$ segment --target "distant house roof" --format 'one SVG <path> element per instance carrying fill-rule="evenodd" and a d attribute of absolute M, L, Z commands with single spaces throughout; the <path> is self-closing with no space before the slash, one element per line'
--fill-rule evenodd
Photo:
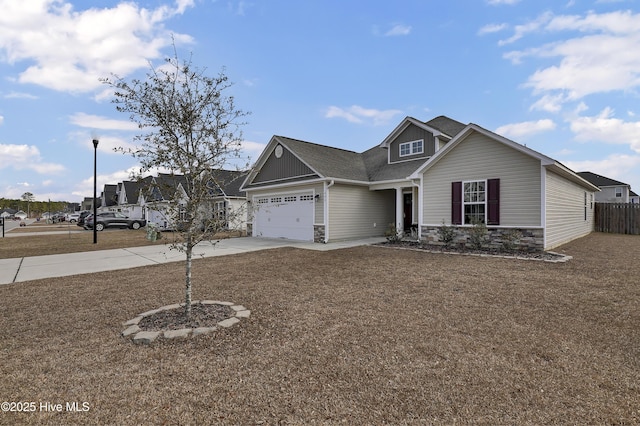
<path fill-rule="evenodd" d="M 113 184 L 105 184 L 104 187 L 103 193 L 103 197 L 105 202 L 105 206 L 113 206 L 117 205 L 117 185 Z"/>
<path fill-rule="evenodd" d="M 3 217 L 8 217 L 13 216 L 16 212 L 17 214 L 17 210 L 10 208 L 3 208 L 5 209 L 0 209 L 0 216 Z"/>
<path fill-rule="evenodd" d="M 137 202 L 140 188 L 142 187 L 141 182 L 135 181 L 125 181 L 121 184 L 123 184 L 123 191 L 124 189 L 126 199 L 128 204 L 134 204 Z"/>
<path fill-rule="evenodd" d="M 169 200 L 180 186 L 188 194 L 188 176 L 176 174 L 164 174 L 160 173 L 157 177 L 153 178 L 148 182 L 142 186 L 146 186 L 149 193 L 148 197 L 150 201 Z M 244 191 L 239 190 L 244 178 L 248 172 L 219 169 L 212 172 L 214 183 L 210 190 L 210 195 L 215 196 L 244 197 Z"/>
<path fill-rule="evenodd" d="M 242 183 L 248 172 L 244 171 L 227 170 L 221 169 L 214 171 L 213 176 L 216 188 L 212 190 L 214 194 L 224 195 L 230 197 L 245 197 L 244 191 L 240 190 Z"/>
<path fill-rule="evenodd" d="M 578 175 L 582 177 L 582 178 L 599 187 L 618 186 L 629 186 L 628 184 L 612 179 L 590 172 L 577 172 Z"/>

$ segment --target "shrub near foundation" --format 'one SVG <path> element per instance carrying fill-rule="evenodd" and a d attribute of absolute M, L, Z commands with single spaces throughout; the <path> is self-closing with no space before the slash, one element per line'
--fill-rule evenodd
<path fill-rule="evenodd" d="M 472 247 L 477 250 L 481 249 L 484 245 L 487 240 L 488 231 L 486 225 L 482 222 L 474 220 L 472 226 L 469 231 L 469 241 Z"/>

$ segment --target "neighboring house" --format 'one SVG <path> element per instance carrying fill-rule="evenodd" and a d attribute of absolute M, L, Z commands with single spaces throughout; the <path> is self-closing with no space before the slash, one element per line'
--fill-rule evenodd
<path fill-rule="evenodd" d="M 7 219 L 13 218 L 14 216 L 18 211 L 14 209 L 9 208 L 5 208 L 0 210 L 0 217 Z"/>
<path fill-rule="evenodd" d="M 457 242 L 466 241 L 475 219 L 486 224 L 493 244 L 500 244 L 504 234 L 516 230 L 522 235 L 517 242 L 521 249 L 547 250 L 593 231 L 593 197 L 598 188 L 555 160 L 474 124 L 466 125 L 444 116 L 425 122 L 407 117 L 378 145 L 362 153 L 315 144 L 280 136 L 273 136 L 243 184 L 250 205 L 248 235 L 322 242 L 384 235 L 391 228 L 403 233 L 412 230 L 422 241 L 437 242 L 440 227 L 445 225 L 455 228 Z"/>
<path fill-rule="evenodd" d="M 632 193 L 630 185 L 616 180 L 590 172 L 578 172 L 577 174 L 594 185 L 600 188 L 600 192 L 596 193 L 595 198 L 595 202 L 610 203 L 627 203 L 631 202 L 630 198 Z"/>
<path fill-rule="evenodd" d="M 140 182 L 130 181 L 124 181 L 117 184 L 116 193 L 116 199 L 117 211 L 118 211 L 133 219 L 145 219 L 145 212 L 143 207 L 139 204 L 139 200 L 141 184 Z"/>
<path fill-rule="evenodd" d="M 173 230 L 176 228 L 172 215 L 173 210 L 179 207 L 173 205 L 172 200 L 176 198 L 183 199 L 186 197 L 182 182 L 185 176 L 180 175 L 160 174 L 156 177 L 148 177 L 143 185 L 139 199 L 139 203 L 142 207 L 145 213 L 145 218 L 148 224 L 154 224 L 158 229 L 165 230 Z M 175 197 L 176 193 L 179 193 L 179 197 Z"/>
<path fill-rule="evenodd" d="M 14 217 L 20 219 L 20 220 L 24 220 L 27 219 L 28 214 L 21 210 L 18 210 L 14 215 Z"/>
<path fill-rule="evenodd" d="M 246 199 L 244 193 L 240 190 L 240 186 L 246 176 L 246 172 L 223 170 L 218 170 L 210 187 L 210 197 L 205 205 L 201 206 L 200 213 L 203 220 L 216 219 L 225 229 L 244 230 L 246 226 Z M 183 175 L 160 174 L 156 177 L 152 177 L 141 192 L 139 203 L 144 210 L 148 223 L 153 223 L 161 230 L 171 230 L 177 227 L 172 217 L 179 213 L 180 205 L 188 199 L 189 195 L 187 189 L 187 177 Z M 178 200 L 178 206 L 175 205 L 175 200 Z"/>
<path fill-rule="evenodd" d="M 630 203 L 639 204 L 640 202 L 640 196 L 633 191 L 630 191 L 630 195 L 629 200 Z"/>
<path fill-rule="evenodd" d="M 117 184 L 105 184 L 99 200 L 97 204 L 97 212 L 114 212 L 119 211 L 118 209 Z"/>
<path fill-rule="evenodd" d="M 211 199 L 211 204 L 210 208 L 215 218 L 225 224 L 225 229 L 238 230 L 246 230 L 247 215 L 246 198 L 245 193 L 240 188 L 248 172 L 223 170 L 219 170 L 215 177 L 210 189 Z"/>

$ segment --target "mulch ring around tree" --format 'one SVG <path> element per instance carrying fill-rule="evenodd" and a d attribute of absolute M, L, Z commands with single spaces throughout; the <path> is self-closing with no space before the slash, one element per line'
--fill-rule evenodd
<path fill-rule="evenodd" d="M 185 313 L 185 304 L 178 304 L 170 305 L 142 313 L 135 318 L 123 323 L 127 328 L 122 332 L 122 337 L 131 337 L 134 343 L 141 344 L 149 344 L 161 337 L 167 339 L 186 338 L 209 334 L 215 331 L 220 327 L 227 328 L 240 322 L 240 318 L 248 318 L 251 312 L 243 306 L 228 302 L 206 300 L 202 301 L 193 301 L 191 305 L 191 312 L 188 318 Z"/>
<path fill-rule="evenodd" d="M 573 258 L 570 256 L 550 251 L 532 252 L 514 250 L 510 251 L 486 248 L 476 249 L 464 247 L 432 245 L 414 241 L 388 241 L 375 245 L 397 249 L 404 249 L 429 252 L 430 253 L 438 253 L 473 256 L 510 258 L 524 260 L 532 260 L 556 263 L 565 263 Z"/>
<path fill-rule="evenodd" d="M 187 328 L 212 327 L 217 325 L 217 323 L 224 320 L 235 316 L 235 311 L 226 305 L 210 304 L 203 304 L 200 303 L 192 305 L 190 317 L 186 318 L 184 305 L 177 309 L 163 310 L 145 317 L 137 324 L 141 330 L 148 331 L 158 331 L 175 330 Z"/>

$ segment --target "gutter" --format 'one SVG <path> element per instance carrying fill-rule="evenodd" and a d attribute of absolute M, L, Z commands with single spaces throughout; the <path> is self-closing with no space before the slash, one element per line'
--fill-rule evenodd
<path fill-rule="evenodd" d="M 329 239 L 329 195 L 328 197 L 329 192 L 329 188 L 335 184 L 335 180 L 332 179 L 328 184 L 325 181 L 324 196 L 324 213 L 325 231 L 324 244 L 328 243 Z"/>

